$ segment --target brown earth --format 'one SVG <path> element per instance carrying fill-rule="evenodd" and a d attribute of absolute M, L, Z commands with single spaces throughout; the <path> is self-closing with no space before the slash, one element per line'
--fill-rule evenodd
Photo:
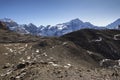
<path fill-rule="evenodd" d="M 29 35 L 18 34 L 14 32 L 4 30 L 0 30 L 0 76 L 0 80 L 120 80 L 120 72 L 119 67 L 104 67 L 100 66 L 100 61 L 106 58 L 107 57 L 101 54 L 96 51 L 90 49 L 86 49 L 86 47 L 82 46 L 75 41 L 73 36 L 72 40 L 68 36 L 59 38 L 49 37 L 51 38 L 41 37 Z M 81 41 L 76 41 L 79 42 Z"/>

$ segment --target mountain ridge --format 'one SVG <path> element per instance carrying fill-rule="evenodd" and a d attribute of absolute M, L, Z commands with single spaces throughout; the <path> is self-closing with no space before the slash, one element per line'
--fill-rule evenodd
<path fill-rule="evenodd" d="M 61 36 L 68 33 L 82 29 L 88 28 L 89 29 L 118 29 L 118 25 L 120 25 L 120 19 L 118 19 L 112 23 L 104 27 L 102 27 L 96 26 L 92 24 L 89 22 L 84 22 L 78 18 L 74 19 L 64 23 L 58 24 L 57 24 L 54 26 L 49 25 L 47 26 L 41 26 L 43 25 L 39 26 L 39 27 L 31 23 L 27 24 L 19 24 L 16 22 L 10 19 L 4 18 L 6 19 L 0 19 L 0 21 L 6 22 L 5 23 L 10 30 L 15 31 L 19 33 L 28 34 L 36 35 L 45 36 Z"/>

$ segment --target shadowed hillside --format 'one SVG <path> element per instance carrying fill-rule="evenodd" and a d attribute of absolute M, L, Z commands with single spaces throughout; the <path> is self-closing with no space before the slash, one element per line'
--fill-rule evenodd
<path fill-rule="evenodd" d="M 67 34 L 61 37 L 68 39 L 67 40 L 71 41 L 77 45 L 83 48 L 84 49 L 89 50 L 93 52 L 95 52 L 100 55 L 104 57 L 104 58 L 116 60 L 120 58 L 120 31 L 118 30 L 98 30 L 88 29 L 85 29 L 78 31 L 68 34 Z"/>
<path fill-rule="evenodd" d="M 0 29 L 7 30 L 8 29 L 5 23 L 4 23 L 0 21 Z"/>

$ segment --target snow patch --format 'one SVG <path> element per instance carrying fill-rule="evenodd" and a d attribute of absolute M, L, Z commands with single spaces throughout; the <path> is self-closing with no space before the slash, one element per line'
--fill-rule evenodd
<path fill-rule="evenodd" d="M 50 64 L 55 67 L 59 67 L 61 65 L 56 64 L 53 62 L 47 62 Z"/>
<path fill-rule="evenodd" d="M 119 37 L 120 37 L 120 34 L 118 34 L 114 35 L 114 38 L 112 39 L 116 40 L 120 40 L 120 39 L 116 38 Z"/>
<path fill-rule="evenodd" d="M 61 45 L 66 45 L 68 43 L 66 42 L 65 42 Z"/>
<path fill-rule="evenodd" d="M 99 39 L 92 40 L 92 42 L 99 42 L 103 40 L 102 37 L 97 38 Z"/>
<path fill-rule="evenodd" d="M 89 55 L 93 54 L 93 52 L 87 50 L 87 52 Z"/>

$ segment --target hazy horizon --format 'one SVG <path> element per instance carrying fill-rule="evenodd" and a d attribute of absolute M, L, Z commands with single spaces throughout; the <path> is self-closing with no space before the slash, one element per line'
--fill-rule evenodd
<path fill-rule="evenodd" d="M 119 10 L 120 4 L 119 6 L 120 0 L 1 0 L 0 5 L 1 9 L 0 18 L 10 18 L 17 22 L 21 24 L 25 24 L 32 23 L 38 26 L 41 25 L 55 25 L 61 23 L 67 22 L 73 19 L 78 18 L 83 21 L 85 22 L 89 22 L 95 25 L 100 26 L 105 26 L 110 23 L 114 21 L 119 18 L 120 18 L 120 8 Z"/>

